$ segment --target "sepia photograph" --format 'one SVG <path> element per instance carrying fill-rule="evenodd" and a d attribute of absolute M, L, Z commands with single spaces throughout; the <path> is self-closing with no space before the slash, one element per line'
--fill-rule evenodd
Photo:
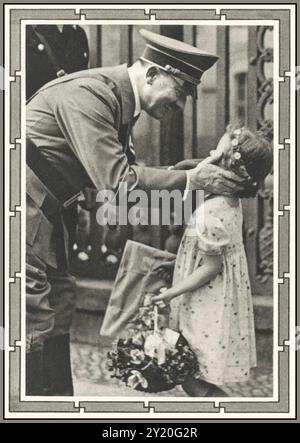
<path fill-rule="evenodd" d="M 294 285 L 295 149 L 295 8 L 291 5 L 102 5 L 42 5 L 36 10 L 31 5 L 6 7 L 6 53 L 5 91 L 9 96 L 6 105 L 6 185 L 8 224 L 5 239 L 8 245 L 5 338 L 7 344 L 5 401 L 7 417 L 56 418 L 121 418 L 173 418 L 179 411 L 184 418 L 252 417 L 293 417 L 295 413 L 295 289 Z"/>

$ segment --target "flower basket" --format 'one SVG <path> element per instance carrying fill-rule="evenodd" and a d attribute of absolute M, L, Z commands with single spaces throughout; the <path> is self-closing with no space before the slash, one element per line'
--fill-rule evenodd
<path fill-rule="evenodd" d="M 123 336 L 118 339 L 112 351 L 108 353 L 108 368 L 112 374 L 111 376 L 120 380 L 130 387 L 136 390 L 152 393 L 156 393 L 169 390 L 183 383 L 187 375 L 192 374 L 198 370 L 197 358 L 182 335 L 164 326 L 159 326 L 159 322 L 164 317 L 159 314 L 157 305 L 148 305 L 150 306 L 140 308 L 139 312 L 129 325 Z"/>

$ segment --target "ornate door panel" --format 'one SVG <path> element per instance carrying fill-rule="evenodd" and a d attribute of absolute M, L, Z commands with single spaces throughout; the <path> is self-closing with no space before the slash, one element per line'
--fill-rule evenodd
<path fill-rule="evenodd" d="M 259 193 L 256 199 L 244 200 L 243 204 L 244 208 L 245 241 L 253 292 L 256 294 L 267 295 L 271 295 L 273 287 L 273 213 L 272 209 L 273 201 L 273 175 L 269 175 L 262 184 L 262 189 Z M 249 62 L 248 79 L 247 125 L 253 130 L 264 128 L 272 136 L 273 130 L 273 29 L 269 27 L 249 27 L 248 44 L 248 58 Z"/>

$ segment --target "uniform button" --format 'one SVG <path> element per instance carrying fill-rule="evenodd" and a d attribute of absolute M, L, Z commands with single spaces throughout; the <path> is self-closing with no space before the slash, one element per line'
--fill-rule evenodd
<path fill-rule="evenodd" d="M 84 52 L 83 56 L 84 54 L 84 58 L 87 58 L 88 57 L 88 53 L 86 52 Z"/>
<path fill-rule="evenodd" d="M 39 45 L 38 43 L 38 49 L 39 51 L 43 51 L 44 50 L 44 46 L 41 42 Z"/>

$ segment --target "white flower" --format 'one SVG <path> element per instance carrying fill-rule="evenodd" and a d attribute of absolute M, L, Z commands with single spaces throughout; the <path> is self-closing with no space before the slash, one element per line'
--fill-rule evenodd
<path fill-rule="evenodd" d="M 241 159 L 241 155 L 240 152 L 235 152 L 233 156 L 235 160 L 240 160 Z"/>
<path fill-rule="evenodd" d="M 134 345 L 141 346 L 143 345 L 144 341 L 143 335 L 140 333 L 139 333 L 133 337 L 132 338 L 132 342 Z"/>
<path fill-rule="evenodd" d="M 232 141 L 232 146 L 238 146 L 239 142 L 238 139 L 234 138 Z"/>
<path fill-rule="evenodd" d="M 128 378 L 127 383 L 128 386 L 134 389 L 138 386 L 141 385 L 145 390 L 148 386 L 148 382 L 147 381 L 142 375 L 139 371 L 133 370 L 131 372 L 132 375 Z"/>
<path fill-rule="evenodd" d="M 136 349 L 132 350 L 131 350 L 130 354 L 131 358 L 131 362 L 134 364 L 138 364 L 142 363 L 145 357 L 145 355 L 143 351 Z"/>
<path fill-rule="evenodd" d="M 144 317 L 143 320 L 144 323 L 147 328 L 150 329 L 152 325 L 152 318 L 146 317 Z"/>

